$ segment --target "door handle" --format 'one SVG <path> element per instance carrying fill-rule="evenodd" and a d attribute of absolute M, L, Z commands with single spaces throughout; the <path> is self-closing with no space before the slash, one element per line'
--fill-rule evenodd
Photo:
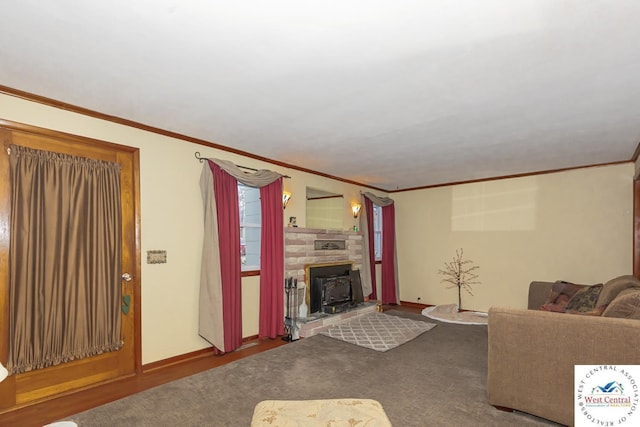
<path fill-rule="evenodd" d="M 132 280 L 134 278 L 128 273 L 123 273 L 121 277 L 125 282 L 128 282 Z"/>

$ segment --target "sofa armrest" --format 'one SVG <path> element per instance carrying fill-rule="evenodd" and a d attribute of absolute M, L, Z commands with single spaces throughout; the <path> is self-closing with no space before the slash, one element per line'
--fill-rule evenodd
<path fill-rule="evenodd" d="M 528 303 L 528 309 L 532 309 L 537 310 L 545 303 L 550 293 L 554 283 L 552 282 L 532 281 L 529 286 Z"/>
<path fill-rule="evenodd" d="M 573 424 L 574 396 L 574 365 L 605 365 L 640 364 L 640 320 L 607 318 L 530 310 L 499 308 L 490 308 L 488 318 L 488 360 L 487 397 L 491 405 L 515 409 L 567 425 Z"/>

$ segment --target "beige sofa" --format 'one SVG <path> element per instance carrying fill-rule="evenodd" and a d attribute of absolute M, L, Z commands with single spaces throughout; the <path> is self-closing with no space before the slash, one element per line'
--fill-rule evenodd
<path fill-rule="evenodd" d="M 490 308 L 488 322 L 488 361 L 487 394 L 489 403 L 502 409 L 513 409 L 531 414 L 566 425 L 573 425 L 574 415 L 574 365 L 606 365 L 640 364 L 640 320 L 633 319 L 560 313 L 538 310 L 550 293 L 553 283 L 543 282 L 531 282 L 528 309 Z M 607 288 L 609 281 L 602 289 L 603 295 Z M 633 291 L 625 290 L 626 295 Z"/>

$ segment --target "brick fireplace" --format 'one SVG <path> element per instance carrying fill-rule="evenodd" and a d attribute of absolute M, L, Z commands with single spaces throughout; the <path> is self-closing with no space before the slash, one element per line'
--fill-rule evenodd
<path fill-rule="evenodd" d="M 305 273 L 305 267 L 311 264 L 321 264 L 334 263 L 340 261 L 353 261 L 353 269 L 361 270 L 362 266 L 362 236 L 359 232 L 291 227 L 286 227 L 285 232 L 285 277 L 292 277 L 300 282 L 306 282 Z"/>
<path fill-rule="evenodd" d="M 298 283 L 304 282 L 306 286 L 304 294 L 300 289 L 297 300 L 301 302 L 304 298 L 308 300 L 307 294 L 309 286 L 305 271 L 309 265 L 338 263 L 342 261 L 352 263 L 352 269 L 360 270 L 362 266 L 362 236 L 359 232 L 291 227 L 286 227 L 285 232 L 285 277 L 297 279 Z M 293 308 L 293 315 L 297 318 L 297 307 Z"/>

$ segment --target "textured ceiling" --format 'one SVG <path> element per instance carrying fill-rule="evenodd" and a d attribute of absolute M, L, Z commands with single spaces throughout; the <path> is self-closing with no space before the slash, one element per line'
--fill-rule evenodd
<path fill-rule="evenodd" d="M 629 160 L 640 140 L 640 1 L 546 0 L 409 0 L 239 1 L 176 0 L 91 2 L 78 0 L 4 0 L 0 30 L 0 84 L 31 93 L 386 190 L 391 190 Z"/>

